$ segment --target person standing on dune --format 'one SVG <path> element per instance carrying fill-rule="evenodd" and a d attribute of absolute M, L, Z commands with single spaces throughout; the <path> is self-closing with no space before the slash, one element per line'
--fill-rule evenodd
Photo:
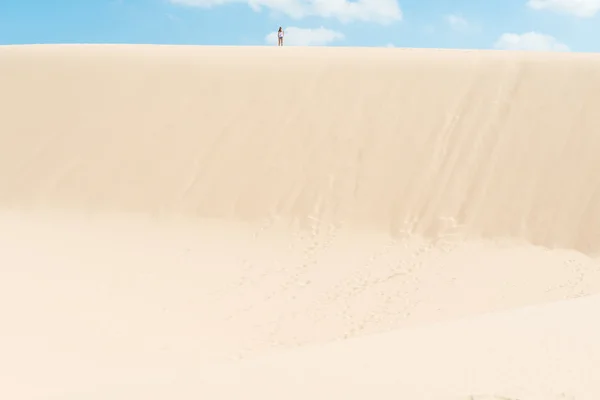
<path fill-rule="evenodd" d="M 283 46 L 283 42 L 284 32 L 282 28 L 283 27 L 279 27 L 278 34 L 278 46 Z"/>

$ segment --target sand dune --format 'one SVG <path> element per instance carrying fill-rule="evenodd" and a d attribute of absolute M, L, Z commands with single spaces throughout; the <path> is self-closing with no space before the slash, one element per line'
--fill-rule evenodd
<path fill-rule="evenodd" d="M 210 398 L 240 398 L 240 393 L 265 399 L 298 396 L 368 398 L 365 384 L 382 384 L 378 398 L 386 398 L 455 399 L 474 394 L 532 399 L 593 399 L 600 395 L 591 377 L 598 373 L 597 325 L 590 316 L 599 309 L 597 297 L 559 302 L 600 293 L 600 130 L 600 55 L 390 49 L 131 46 L 0 46 L 0 264 L 4 267 L 0 287 L 0 373 L 8 383 L 0 385 L 0 397 L 13 399 L 138 398 L 156 399 L 193 398 L 217 386 Z M 398 375 L 417 383 L 394 381 Z M 565 347 L 568 340 L 576 344 L 571 352 Z M 267 390 L 271 378 L 281 383 Z M 294 387 L 303 378 L 308 385 Z"/>
<path fill-rule="evenodd" d="M 0 190 L 4 207 L 57 207 L 104 211 L 127 211 L 256 221 L 276 217 L 309 225 L 311 216 L 325 224 L 395 233 L 406 232 L 433 235 L 449 230 L 479 236 L 523 238 L 534 244 L 600 251 L 600 177 L 597 170 L 600 139 L 596 109 L 600 101 L 600 57 L 469 52 L 326 49 L 230 48 L 205 49 L 136 47 L 65 47 L 3 49 L 1 67 L 2 109 L 7 111 L 0 122 L 3 173 Z"/>
<path fill-rule="evenodd" d="M 233 398 L 242 397 L 304 399 L 308 398 L 381 399 L 399 399 L 495 400 L 518 399 L 537 400 L 596 399 L 600 389 L 600 383 L 597 378 L 600 374 L 600 346 L 589 346 L 600 336 L 600 324 L 590 319 L 600 308 L 600 295 L 587 298 L 525 308 L 515 312 L 503 313 L 357 339 L 331 345 L 314 347 L 240 363 L 234 367 L 216 368 L 204 373 L 201 379 L 209 390 L 202 395 Z M 190 377 L 186 376 L 188 393 L 194 393 Z"/>

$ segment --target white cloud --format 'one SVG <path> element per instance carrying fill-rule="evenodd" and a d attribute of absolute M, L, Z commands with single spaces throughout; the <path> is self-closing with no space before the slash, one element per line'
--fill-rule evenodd
<path fill-rule="evenodd" d="M 323 27 L 313 29 L 307 28 L 309 29 L 294 27 L 284 28 L 284 45 L 300 46 L 325 45 L 334 41 L 344 39 L 344 35 L 340 32 L 327 29 Z M 277 44 L 277 32 L 275 31 L 266 35 L 265 42 L 273 45 Z"/>
<path fill-rule="evenodd" d="M 527 6 L 535 10 L 549 10 L 557 13 L 570 14 L 575 16 L 584 18 L 589 17 L 593 17 L 600 9 L 600 0 L 528 0 Z"/>
<path fill-rule="evenodd" d="M 529 32 L 523 34 L 505 33 L 495 43 L 494 47 L 498 49 L 513 50 L 542 51 L 569 51 L 569 47 L 566 45 L 560 42 L 552 36 L 534 32 Z"/>
<path fill-rule="evenodd" d="M 312 16 L 326 18 L 334 18 L 345 23 L 356 21 L 364 21 L 388 24 L 402 19 L 402 12 L 396 0 L 169 0 L 171 3 L 208 8 L 232 3 L 245 4 L 258 13 L 264 8 L 285 14 L 293 18 L 298 19 Z"/>

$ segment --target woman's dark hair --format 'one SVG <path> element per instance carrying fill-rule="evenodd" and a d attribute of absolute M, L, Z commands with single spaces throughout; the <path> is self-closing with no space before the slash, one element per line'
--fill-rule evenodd
<path fill-rule="evenodd" d="M 279 27 L 279 31 L 283 30 L 282 29 L 282 27 Z"/>

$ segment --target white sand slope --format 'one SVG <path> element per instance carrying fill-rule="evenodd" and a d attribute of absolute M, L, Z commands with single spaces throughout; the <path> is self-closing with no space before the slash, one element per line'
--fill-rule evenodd
<path fill-rule="evenodd" d="M 600 295 L 588 298 L 551 304 L 504 313 L 362 338 L 323 347 L 319 346 L 242 363 L 232 368 L 216 368 L 198 378 L 202 384 L 190 385 L 191 376 L 187 375 L 180 382 L 186 382 L 188 392 L 218 398 L 285 398 L 290 399 L 325 398 L 363 399 L 372 398 L 388 400 L 403 398 L 419 400 L 441 399 L 454 400 L 493 400 L 516 399 L 539 400 L 596 399 L 600 390 L 600 346 L 595 344 L 600 336 L 600 325 L 593 317 L 600 308 Z M 189 398 L 181 391 L 181 398 Z"/>
<path fill-rule="evenodd" d="M 600 57 L 593 55 L 540 55 L 493 52 L 409 51 L 390 49 L 305 49 L 249 48 L 92 47 L 2 48 L 0 83 L 2 88 L 0 137 L 3 205 L 20 209 L 52 207 L 161 213 L 255 221 L 275 216 L 310 223 L 310 218 L 345 227 L 368 228 L 394 233 L 405 231 L 435 235 L 448 229 L 478 236 L 516 236 L 534 243 L 590 251 L 600 250 L 600 175 L 596 172 L 600 145 L 597 110 L 600 99 Z"/>
<path fill-rule="evenodd" d="M 512 400 L 600 399 L 598 327 L 592 315 L 600 311 L 600 166 L 600 55 L 423 50 L 327 48 L 209 48 L 157 46 L 66 46 L 0 46 L 0 263 L 3 267 L 0 287 L 0 399 L 77 399 L 308 398 L 391 398 L 467 400 L 469 395 L 504 396 Z"/>

